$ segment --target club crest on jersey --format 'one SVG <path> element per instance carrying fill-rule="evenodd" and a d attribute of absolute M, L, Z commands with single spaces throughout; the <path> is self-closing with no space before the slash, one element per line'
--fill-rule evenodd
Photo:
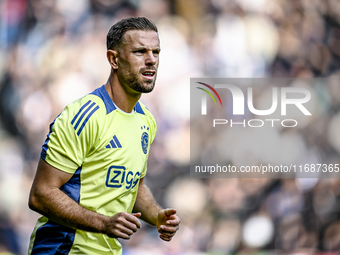
<path fill-rule="evenodd" d="M 141 139 L 141 143 L 142 149 L 144 154 L 147 154 L 148 144 L 149 140 L 149 136 L 147 132 L 146 133 L 145 130 L 149 130 L 149 127 L 143 126 L 142 125 L 141 129 L 145 131 L 142 133 Z"/>

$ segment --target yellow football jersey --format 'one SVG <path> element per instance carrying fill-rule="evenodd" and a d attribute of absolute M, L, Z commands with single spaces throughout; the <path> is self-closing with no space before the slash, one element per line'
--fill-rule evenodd
<path fill-rule="evenodd" d="M 51 123 L 49 133 L 42 149 L 41 156 L 47 163 L 65 172 L 73 174 L 72 178 L 60 189 L 83 207 L 107 216 L 112 216 L 120 212 L 132 212 L 137 193 L 139 180 L 145 176 L 150 145 L 155 137 L 157 127 L 154 117 L 142 103 L 138 101 L 132 113 L 123 112 L 113 103 L 104 86 L 68 105 L 60 115 Z M 38 221 L 31 237 L 29 254 L 122 254 L 122 248 L 118 240 L 101 234 L 72 229 L 58 224 L 43 216 Z"/>

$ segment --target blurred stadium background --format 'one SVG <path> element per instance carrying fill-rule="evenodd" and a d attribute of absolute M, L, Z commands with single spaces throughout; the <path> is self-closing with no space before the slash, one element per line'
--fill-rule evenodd
<path fill-rule="evenodd" d="M 142 100 L 153 113 L 158 123 L 158 133 L 150 154 L 147 181 L 158 201 L 163 205 L 177 208 L 182 221 L 181 228 L 171 243 L 165 243 L 158 238 L 155 229 L 145 225 L 128 242 L 123 242 L 125 254 L 316 254 L 340 254 L 340 181 L 336 179 L 191 179 L 189 173 L 190 150 L 189 103 L 190 77 L 339 77 L 340 73 L 340 1 L 335 0 L 53 0 L 0 0 L 0 254 L 26 254 L 30 234 L 39 215 L 29 210 L 27 204 L 28 194 L 35 172 L 41 148 L 47 134 L 49 123 L 60 113 L 67 103 L 84 95 L 105 83 L 109 74 L 105 46 L 106 34 L 112 23 L 129 16 L 146 16 L 158 24 L 162 50 L 160 66 L 156 88 L 152 93 L 143 96 Z M 303 149 L 314 157 L 321 157 L 327 162 L 340 163 L 340 85 L 335 82 L 322 91 L 324 96 L 322 114 L 306 129 L 293 132 L 293 141 L 304 144 Z"/>

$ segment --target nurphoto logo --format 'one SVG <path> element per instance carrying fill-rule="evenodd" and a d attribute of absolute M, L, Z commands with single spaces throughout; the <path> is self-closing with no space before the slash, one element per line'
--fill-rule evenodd
<path fill-rule="evenodd" d="M 322 78 L 312 79 L 286 78 L 191 78 L 190 83 L 190 169 L 191 177 L 207 178 L 216 177 L 239 178 L 292 178 L 297 177 L 318 178 L 326 176 L 332 176 L 340 171 L 338 162 L 325 162 L 320 158 L 313 156 L 313 150 L 321 150 L 315 142 L 315 138 L 319 136 L 326 137 L 319 133 L 322 128 L 327 126 L 327 114 L 322 115 L 322 105 L 326 103 L 328 87 L 336 81 Z"/>
<path fill-rule="evenodd" d="M 220 105 L 223 106 L 221 98 L 216 89 L 221 89 L 218 91 L 227 90 L 232 95 L 232 115 L 245 115 L 245 101 L 247 101 L 247 110 L 254 115 L 263 116 L 271 116 L 279 107 L 281 116 L 287 116 L 287 105 L 293 105 L 305 115 L 312 115 L 308 110 L 304 104 L 310 101 L 311 97 L 310 91 L 305 88 L 299 87 L 271 87 L 271 104 L 269 109 L 255 109 L 254 102 L 253 87 L 246 87 L 246 96 L 247 100 L 245 100 L 245 94 L 241 88 L 235 85 L 229 84 L 215 84 L 212 86 L 202 82 L 195 82 L 207 87 L 216 95 L 220 102 Z M 249 127 L 261 127 L 265 125 L 265 121 L 270 122 L 273 128 L 276 121 L 280 121 L 282 126 L 287 127 L 294 127 L 298 125 L 298 121 L 295 119 L 251 119 L 247 121 L 244 119 L 241 123 L 244 127 L 247 123 Z M 216 106 L 217 105 L 214 96 L 206 88 L 197 87 L 197 88 L 207 93 L 201 93 L 201 115 L 207 115 L 207 94 L 211 97 Z M 231 127 L 236 125 L 235 121 L 224 119 L 213 119 L 213 128 L 217 125 L 224 125 L 230 123 Z M 279 103 L 279 98 L 280 100 L 280 106 Z"/>

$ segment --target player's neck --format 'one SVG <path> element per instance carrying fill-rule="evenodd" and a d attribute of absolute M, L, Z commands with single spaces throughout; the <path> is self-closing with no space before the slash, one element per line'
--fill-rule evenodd
<path fill-rule="evenodd" d="M 105 87 L 110 97 L 114 103 L 116 105 L 123 111 L 128 113 L 132 112 L 136 104 L 140 98 L 142 93 L 138 94 L 128 94 L 123 88 L 119 82 L 118 79 L 112 78 L 110 75 L 110 77 L 105 85 Z"/>

